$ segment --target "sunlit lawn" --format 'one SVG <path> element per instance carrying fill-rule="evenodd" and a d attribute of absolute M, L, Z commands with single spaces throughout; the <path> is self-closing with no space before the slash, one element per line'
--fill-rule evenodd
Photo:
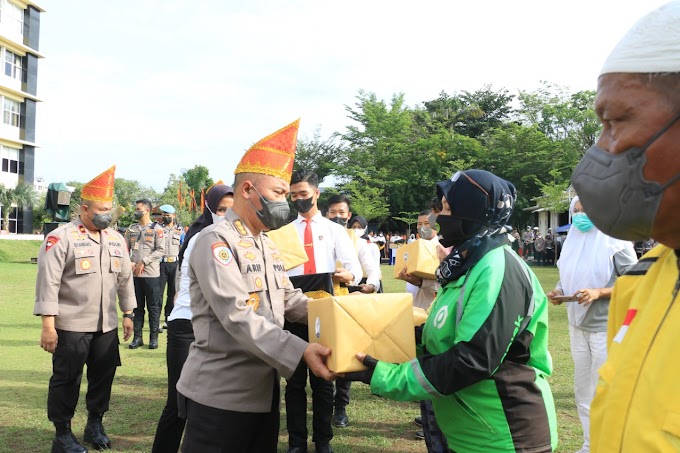
<path fill-rule="evenodd" d="M 21 243 L 0 240 L 0 376 L 0 452 L 49 452 L 54 429 L 46 417 L 46 397 L 51 368 L 50 356 L 39 348 L 40 319 L 32 316 L 36 266 L 25 262 L 37 254 L 38 243 Z M 122 366 L 118 371 L 114 385 L 110 409 L 105 418 L 105 424 L 117 452 L 144 452 L 150 450 L 157 421 L 166 399 L 165 337 L 162 333 L 160 349 L 156 350 L 143 349 L 129 350 L 125 344 L 121 345 Z M 352 401 L 348 408 L 350 427 L 336 431 L 332 444 L 335 452 L 425 452 L 424 443 L 413 438 L 416 428 L 412 419 L 420 412 L 417 403 L 396 403 L 372 396 L 364 384 L 353 384 Z M 560 440 L 559 451 L 568 452 L 580 448 L 581 431 L 573 400 L 573 366 L 570 356 L 566 314 L 563 308 L 550 307 L 550 349 L 553 357 L 554 373 L 550 381 L 557 405 Z M 80 402 L 73 422 L 74 432 L 80 438 L 86 419 L 84 396 L 87 382 L 83 379 Z M 533 268 L 546 290 L 552 288 L 558 277 L 555 268 Z M 383 265 L 384 284 L 388 292 L 403 291 L 404 283 L 393 279 L 393 267 Z M 286 452 L 285 414 L 282 415 L 279 451 Z M 311 411 L 308 417 L 311 431 Z"/>

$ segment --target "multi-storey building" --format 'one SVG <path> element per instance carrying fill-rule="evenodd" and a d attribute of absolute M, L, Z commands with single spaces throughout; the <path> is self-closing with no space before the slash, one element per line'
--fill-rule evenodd
<path fill-rule="evenodd" d="M 20 180 L 32 185 L 34 180 L 36 105 L 39 100 L 37 96 L 37 78 L 38 60 L 43 57 L 39 52 L 40 13 L 45 11 L 34 2 L 29 0 L 0 0 L 0 62 L 4 63 L 0 72 L 0 104 L 2 111 L 0 126 L 0 183 L 7 187 L 15 187 Z M 14 206 L 0 206 L 0 213 L 5 209 L 10 209 L 9 231 L 15 233 L 31 233 L 33 218 L 31 206 L 18 209 Z"/>

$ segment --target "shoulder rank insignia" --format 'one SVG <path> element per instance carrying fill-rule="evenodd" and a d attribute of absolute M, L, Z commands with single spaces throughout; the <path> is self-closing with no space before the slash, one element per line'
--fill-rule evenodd
<path fill-rule="evenodd" d="M 241 236 L 247 236 L 248 234 L 246 229 L 243 223 L 239 218 L 238 220 L 234 221 L 234 225 Z"/>
<path fill-rule="evenodd" d="M 46 240 L 45 252 L 49 251 L 58 241 L 59 243 L 60 238 L 56 236 L 48 236 Z"/>
<path fill-rule="evenodd" d="M 253 243 L 249 241 L 244 240 L 240 240 L 237 244 L 241 247 L 246 248 L 253 246 Z"/>
<path fill-rule="evenodd" d="M 78 225 L 78 229 L 79 233 L 83 234 L 87 234 L 87 232 L 86 228 L 82 225 Z"/>
<path fill-rule="evenodd" d="M 221 264 L 225 266 L 229 265 L 233 260 L 233 255 L 228 245 L 224 242 L 218 242 L 211 245 L 214 258 Z"/>
<path fill-rule="evenodd" d="M 257 311 L 259 307 L 260 302 L 260 298 L 258 294 L 259 293 L 254 292 L 253 293 L 249 293 L 249 297 L 246 302 L 246 305 L 252 307 L 253 311 Z"/>
<path fill-rule="evenodd" d="M 251 261 L 254 261 L 257 257 L 255 254 L 249 251 L 243 255 L 245 258 Z"/>

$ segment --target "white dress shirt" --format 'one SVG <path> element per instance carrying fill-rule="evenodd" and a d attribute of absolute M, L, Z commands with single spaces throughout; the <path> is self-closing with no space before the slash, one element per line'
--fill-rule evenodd
<path fill-rule="evenodd" d="M 381 275 L 379 251 L 376 245 L 358 236 L 354 236 L 356 243 L 358 254 L 358 259 L 363 270 L 363 274 L 366 278 L 366 284 L 372 284 L 377 292 L 380 285 Z M 377 254 L 372 253 L 374 248 Z"/>
<path fill-rule="evenodd" d="M 319 212 L 311 218 L 312 235 L 313 241 L 316 273 L 334 273 L 336 269 L 336 262 L 338 262 L 354 276 L 354 280 L 348 284 L 354 286 L 358 285 L 362 279 L 363 273 L 355 248 L 347 232 L 344 227 L 325 218 Z M 304 244 L 304 235 L 307 224 L 305 218 L 298 214 L 297 219 L 293 222 L 301 240 Z M 288 270 L 288 276 L 298 276 L 304 274 L 304 264 Z"/>
<path fill-rule="evenodd" d="M 190 293 L 189 295 L 190 279 L 188 274 L 189 262 L 189 258 L 196 242 L 196 239 L 200 236 L 200 232 L 191 237 L 183 256 L 181 267 L 178 272 L 179 288 L 176 300 L 175 298 L 173 309 L 167 319 L 168 322 L 178 319 L 192 320 L 192 314 L 190 306 Z"/>

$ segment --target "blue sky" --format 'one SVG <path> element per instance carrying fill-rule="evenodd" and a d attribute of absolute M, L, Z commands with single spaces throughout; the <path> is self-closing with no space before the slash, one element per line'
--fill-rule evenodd
<path fill-rule="evenodd" d="M 36 174 L 49 182 L 86 181 L 115 163 L 118 177 L 136 180 L 162 191 L 170 174 L 201 164 L 210 169 L 212 178 L 230 181 L 244 150 L 262 137 L 300 117 L 300 137 L 310 137 L 319 126 L 324 137 L 349 125 L 344 106 L 352 104 L 359 89 L 373 92 L 388 100 L 394 92 L 404 92 L 410 106 L 436 97 L 440 91 L 476 90 L 486 84 L 515 91 L 536 89 L 542 79 L 575 90 L 594 89 L 601 64 L 620 37 L 639 17 L 665 1 L 625 2 L 611 0 L 558 2 L 531 0 L 516 2 L 493 0 L 469 2 L 438 0 L 420 2 L 351 0 L 332 2 L 299 0 L 201 1 L 143 0 L 135 2 L 97 2 L 81 0 L 41 0 L 40 5 L 48 11 L 41 16 L 40 52 L 47 57 L 39 62 L 37 130 Z"/>

